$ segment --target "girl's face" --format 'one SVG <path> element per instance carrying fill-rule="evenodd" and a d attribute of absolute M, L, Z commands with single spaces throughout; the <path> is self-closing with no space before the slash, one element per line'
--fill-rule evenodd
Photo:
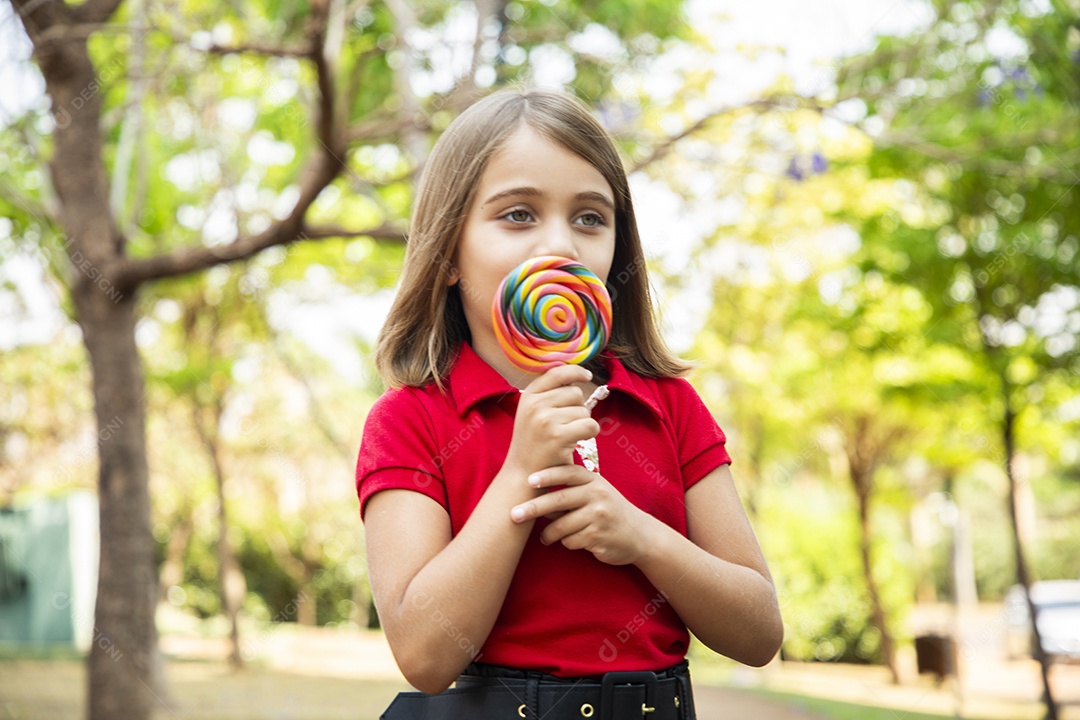
<path fill-rule="evenodd" d="M 496 290 L 505 276 L 521 262 L 540 255 L 557 255 L 578 261 L 606 282 L 615 249 L 615 216 L 614 193 L 602 174 L 592 164 L 523 123 L 490 158 L 466 218 L 455 258 L 455 274 L 475 350 L 498 370 L 504 359 L 492 329 L 491 310 Z"/>

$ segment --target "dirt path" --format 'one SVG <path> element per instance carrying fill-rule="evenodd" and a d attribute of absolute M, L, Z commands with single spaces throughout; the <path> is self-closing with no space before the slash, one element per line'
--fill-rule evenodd
<path fill-rule="evenodd" d="M 809 712 L 789 703 L 764 699 L 743 691 L 699 685 L 694 686 L 694 694 L 699 720 L 824 720 L 823 716 Z"/>

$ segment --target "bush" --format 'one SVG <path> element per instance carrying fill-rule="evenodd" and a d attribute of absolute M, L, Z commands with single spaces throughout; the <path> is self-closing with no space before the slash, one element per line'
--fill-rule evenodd
<path fill-rule="evenodd" d="M 866 664 L 882 662 L 879 632 L 871 625 L 871 606 L 862 571 L 857 518 L 853 500 L 841 490 L 799 484 L 765 490 L 756 523 L 777 586 L 785 628 L 783 658 L 805 661 L 834 661 Z M 880 535 L 874 541 L 875 577 L 894 637 L 901 635 L 899 621 L 912 603 L 913 579 L 901 560 L 905 553 L 896 551 L 906 548 L 897 512 L 878 506 L 873 519 Z"/>

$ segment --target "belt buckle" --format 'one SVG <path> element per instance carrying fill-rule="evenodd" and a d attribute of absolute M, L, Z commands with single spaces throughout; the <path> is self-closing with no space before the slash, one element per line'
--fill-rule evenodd
<path fill-rule="evenodd" d="M 653 671 L 613 671 L 605 674 L 601 680 L 601 720 L 617 720 L 613 717 L 614 709 L 614 693 L 616 685 L 625 684 L 645 684 L 646 698 L 641 707 L 641 716 L 645 718 L 656 710 L 655 702 L 658 692 L 658 677 Z"/>

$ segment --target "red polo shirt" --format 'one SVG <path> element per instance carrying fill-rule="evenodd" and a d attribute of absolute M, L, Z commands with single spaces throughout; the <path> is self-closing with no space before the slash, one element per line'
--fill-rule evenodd
<path fill-rule="evenodd" d="M 496 623 L 480 652 L 479 661 L 536 670 L 568 678 L 617 670 L 658 670 L 684 659 L 690 634 L 667 600 L 634 565 L 615 566 L 602 563 L 587 551 L 542 545 L 538 536 L 549 521 L 541 517 L 526 544 Z M 463 343 L 442 394 L 434 383 L 388 391 L 373 405 L 366 422 L 355 476 L 362 515 L 367 498 L 381 490 L 400 487 L 425 494 L 447 510 L 454 535 L 461 529 L 505 459 L 512 433 L 519 392 L 471 349 Z M 592 411 L 602 428 L 597 440 L 601 474 L 630 501 L 686 536 L 685 490 L 730 458 L 725 449 L 725 436 L 691 385 L 685 379 L 646 379 L 627 369 L 618 359 L 606 357 L 611 394 Z M 408 518 L 402 518 L 402 540 L 408 540 Z"/>

